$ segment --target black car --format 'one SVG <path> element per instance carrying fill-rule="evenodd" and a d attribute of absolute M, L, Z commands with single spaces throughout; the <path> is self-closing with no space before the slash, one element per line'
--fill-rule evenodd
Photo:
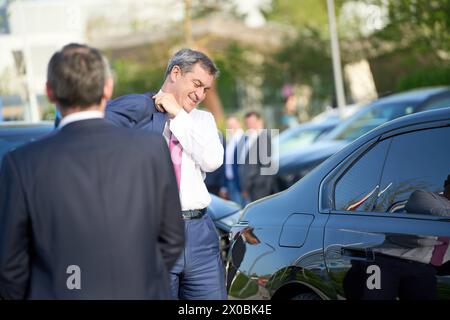
<path fill-rule="evenodd" d="M 369 294 L 380 292 L 379 299 L 386 299 L 388 293 L 401 298 L 427 298 L 450 299 L 450 147 L 450 107 L 402 117 L 387 123 L 364 135 L 324 162 L 287 190 L 252 203 L 245 208 L 239 222 L 232 230 L 233 241 L 227 263 L 227 282 L 230 297 L 236 299 L 344 299 L 375 298 Z M 381 268 L 380 291 L 369 291 L 377 288 L 377 281 L 370 283 L 372 271 L 377 276 L 377 267 Z"/>
<path fill-rule="evenodd" d="M 417 89 L 380 98 L 364 107 L 352 116 L 340 124 L 327 134 L 319 138 L 317 142 L 305 148 L 301 148 L 294 150 L 288 154 L 280 154 L 279 167 L 279 171 L 277 175 L 278 186 L 281 191 L 290 186 L 301 178 L 319 164 L 335 153 L 343 148 L 350 142 L 361 136 L 376 127 L 386 122 L 402 116 L 422 111 L 442 108 L 450 106 L 450 87 L 436 87 L 432 88 Z"/>
<path fill-rule="evenodd" d="M 0 124 L 0 163 L 3 156 L 6 152 L 19 146 L 37 139 L 51 133 L 55 129 L 52 123 L 42 123 L 34 124 L 13 122 L 11 123 L 5 122 Z M 209 214 L 213 221 L 218 231 L 223 257 L 225 259 L 229 245 L 229 239 L 228 235 L 232 227 L 238 220 L 241 208 L 238 204 L 231 201 L 224 200 L 211 194 L 212 201 L 207 210 L 207 214 Z"/>

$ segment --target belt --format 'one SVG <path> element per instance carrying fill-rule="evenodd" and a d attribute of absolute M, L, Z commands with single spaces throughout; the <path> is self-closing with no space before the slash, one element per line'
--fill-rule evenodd
<path fill-rule="evenodd" d="M 182 215 L 183 219 L 189 220 L 192 219 L 198 219 L 202 217 L 206 212 L 207 211 L 206 208 L 202 208 L 204 209 L 198 209 L 182 211 Z"/>

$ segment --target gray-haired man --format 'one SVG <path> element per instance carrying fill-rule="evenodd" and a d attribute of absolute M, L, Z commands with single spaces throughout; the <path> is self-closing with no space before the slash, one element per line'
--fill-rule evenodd
<path fill-rule="evenodd" d="M 133 94 L 118 98 L 109 103 L 105 116 L 118 125 L 158 132 L 162 134 L 168 143 L 177 180 L 185 226 L 186 246 L 171 272 L 171 287 L 173 297 L 181 299 L 226 299 L 225 277 L 220 255 L 218 236 L 212 220 L 205 213 L 211 199 L 204 182 L 205 173 L 214 171 L 223 164 L 223 151 L 214 118 L 210 112 L 195 109 L 204 99 L 214 80 L 218 74 L 218 70 L 210 58 L 201 52 L 189 49 L 181 49 L 169 60 L 163 85 L 157 94 Z"/>

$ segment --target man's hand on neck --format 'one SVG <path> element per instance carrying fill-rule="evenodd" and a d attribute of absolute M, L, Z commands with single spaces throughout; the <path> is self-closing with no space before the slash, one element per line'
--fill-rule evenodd
<path fill-rule="evenodd" d="M 174 118 L 182 109 L 182 108 L 177 102 L 174 96 L 170 93 L 164 92 L 161 89 L 157 94 L 152 97 L 155 100 L 155 104 L 158 111 L 163 112 L 167 112 L 170 118 Z"/>

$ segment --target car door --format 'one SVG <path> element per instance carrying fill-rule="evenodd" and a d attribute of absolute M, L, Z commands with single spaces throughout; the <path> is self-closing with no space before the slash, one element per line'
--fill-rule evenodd
<path fill-rule="evenodd" d="M 445 206 L 448 200 L 443 198 L 444 182 L 450 174 L 450 149 L 447 144 L 450 139 L 450 128 L 448 122 L 407 129 L 380 137 L 378 141 L 372 142 L 365 146 L 356 159 L 349 159 L 330 174 L 330 178 L 324 182 L 333 185 L 323 185 L 324 190 L 331 190 L 334 201 L 324 233 L 324 252 L 328 273 L 336 292 L 336 298 L 361 299 L 429 298 L 450 299 L 450 251 L 448 247 L 450 236 L 450 218 L 443 209 L 435 208 L 429 211 L 427 205 L 436 207 L 435 202 L 426 203 L 420 207 L 413 207 L 413 193 L 425 195 Z"/>

